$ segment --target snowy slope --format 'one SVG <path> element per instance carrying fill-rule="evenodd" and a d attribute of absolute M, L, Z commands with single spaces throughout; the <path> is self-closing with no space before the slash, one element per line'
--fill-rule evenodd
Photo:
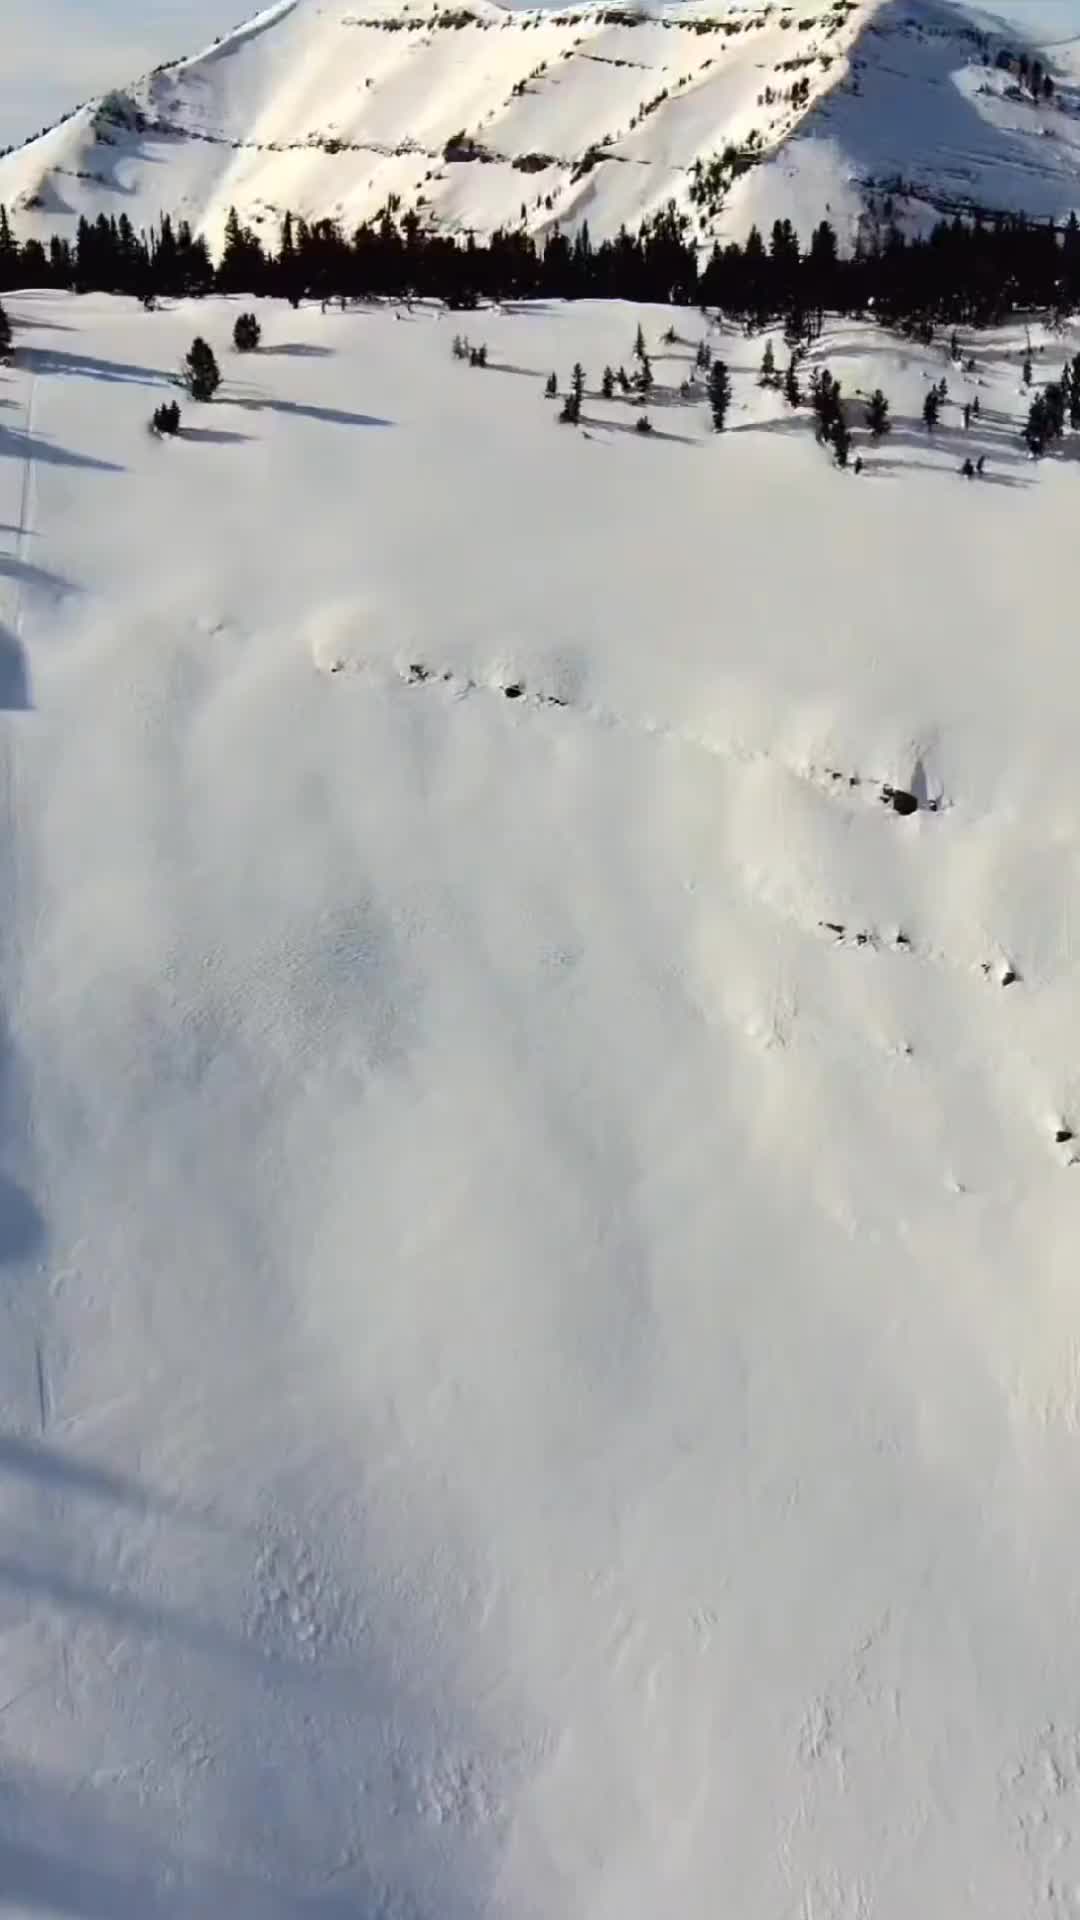
<path fill-rule="evenodd" d="M 0 1243 L 0 1904 L 14 1916 L 601 1920 L 1068 1916 L 1080 1870 L 1079 1576 L 1072 1537 L 1080 1415 L 1079 1168 L 1067 1130 L 1080 1129 L 1074 465 L 1018 458 L 1018 338 L 978 342 L 934 443 L 913 422 L 942 358 L 845 327 L 817 347 L 853 391 L 883 381 L 898 425 L 860 479 L 834 471 L 806 428 L 751 382 L 762 344 L 713 334 L 737 376 L 731 432 L 719 439 L 675 390 L 703 324 L 612 305 L 473 316 L 494 364 L 481 374 L 451 361 L 448 318 L 265 310 L 265 348 L 167 445 L 144 422 L 194 328 L 228 340 L 228 303 L 150 315 L 102 297 L 14 296 L 19 364 L 0 376 L 0 1004 L 3 1014 Z M 662 384 L 648 440 L 627 407 L 587 399 L 585 432 L 556 428 L 540 390 L 548 369 L 625 360 L 641 318 Z M 962 447 L 990 456 L 981 486 L 956 477 Z M 902 819 L 881 798 L 899 781 L 925 804 Z M 956 403 L 979 395 L 983 426 L 965 441 Z M 1035 357 L 1055 370 L 1076 335 Z"/>
<path fill-rule="evenodd" d="M 382 210 L 391 194 L 453 229 L 588 222 L 598 236 L 638 222 L 670 199 L 690 208 L 691 169 L 734 145 L 767 159 L 723 199 L 693 205 L 700 238 L 743 233 L 754 218 L 793 217 L 805 233 L 828 211 L 847 228 L 899 182 L 899 212 L 963 202 L 1062 215 L 1080 200 L 1080 95 L 1058 53 L 1052 61 L 1060 83 L 1055 105 L 1004 97 L 1009 80 L 991 63 L 1016 37 L 948 0 L 804 0 L 804 4 L 749 6 L 742 0 L 697 0 L 652 14 L 593 3 L 561 12 L 511 11 L 485 0 L 454 8 L 426 0 L 284 0 L 209 50 L 82 109 L 59 128 L 0 161 L 0 192 L 25 232 L 69 231 L 78 215 L 126 212 L 138 228 L 171 211 L 219 238 L 230 204 L 274 239 L 283 209 L 353 224 Z M 464 134 L 474 157 L 445 158 L 447 143 Z"/>

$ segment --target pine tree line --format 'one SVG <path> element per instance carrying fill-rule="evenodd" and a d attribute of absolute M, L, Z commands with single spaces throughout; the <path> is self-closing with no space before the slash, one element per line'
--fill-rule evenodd
<path fill-rule="evenodd" d="M 586 224 L 571 239 L 556 227 L 538 240 L 522 229 L 496 232 L 486 242 L 429 231 L 415 212 L 386 212 L 347 235 L 334 220 L 309 222 L 287 215 L 271 246 L 231 212 L 219 261 L 187 223 L 164 219 L 151 233 L 136 234 L 125 214 L 80 221 L 75 239 L 17 240 L 5 211 L 0 207 L 0 292 L 21 284 L 132 294 L 151 304 L 159 297 L 197 296 L 215 291 L 327 301 L 381 297 L 436 297 L 463 311 L 485 300 L 516 296 L 587 297 L 715 306 L 755 328 L 781 320 L 790 350 L 820 333 L 824 312 L 868 313 L 923 338 L 935 325 L 988 326 L 1028 308 L 1065 314 L 1080 306 L 1080 224 L 1074 214 L 1063 227 L 1008 216 L 941 222 L 928 237 L 907 238 L 894 228 L 842 255 L 834 228 L 823 220 L 804 249 L 789 221 L 775 221 L 768 244 L 757 230 L 700 258 L 686 217 L 670 205 L 640 227 L 594 246 Z"/>

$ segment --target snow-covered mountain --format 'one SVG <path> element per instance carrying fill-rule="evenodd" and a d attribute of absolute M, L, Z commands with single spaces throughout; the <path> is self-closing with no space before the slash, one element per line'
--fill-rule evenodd
<path fill-rule="evenodd" d="M 483 0 L 281 0 L 213 46 L 82 108 L 57 128 L 0 160 L 0 192 L 25 232 L 64 231 L 82 214 L 126 213 L 139 228 L 169 210 L 219 238 L 229 206 L 271 235 L 283 210 L 355 224 L 395 198 L 453 229 L 588 223 L 597 236 L 636 222 L 671 199 L 690 211 L 703 241 L 788 215 L 803 231 L 827 213 L 848 234 L 868 207 L 925 217 L 929 209 L 973 204 L 1060 217 L 1080 201 L 1080 97 L 1067 51 L 1046 57 L 1055 90 L 1037 98 L 997 56 L 1022 53 L 1014 32 L 947 0 L 805 0 L 754 7 L 741 0 L 700 0 L 648 14 L 631 4 L 590 4 L 557 11 L 512 11 Z"/>

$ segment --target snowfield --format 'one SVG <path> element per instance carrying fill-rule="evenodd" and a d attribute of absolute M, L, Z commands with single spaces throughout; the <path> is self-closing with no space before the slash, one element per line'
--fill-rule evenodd
<path fill-rule="evenodd" d="M 806 423 L 753 383 L 764 342 L 709 330 L 736 383 L 728 433 L 676 392 L 707 322 L 696 314 L 586 304 L 469 315 L 263 307 L 263 352 L 243 361 L 226 351 L 237 307 L 222 299 L 148 315 L 128 301 L 15 294 L 16 366 L 0 375 L 0 1503 L 0 1908 L 97 1920 L 375 1920 L 893 1920 L 1071 1915 L 1080 1874 L 1080 1579 L 1073 1538 L 1080 1405 L 1078 885 L 1074 451 L 1036 466 L 1019 447 L 1021 331 L 971 340 L 976 375 L 865 326 L 831 326 L 813 351 L 853 392 L 882 384 L 898 424 L 858 477 L 834 470 Z M 227 385 L 165 444 L 145 424 L 196 330 L 218 347 Z M 628 404 L 592 398 L 604 361 L 628 364 L 639 319 L 662 387 L 641 437 Z M 543 378 L 587 370 L 584 431 L 554 426 Z M 947 374 L 952 398 L 933 442 L 918 421 L 927 382 Z M 490 349 L 485 372 L 451 360 L 461 329 Z M 1080 344 L 1035 333 L 1040 375 Z M 983 483 L 957 476 L 964 452 L 989 455 Z M 979 395 L 983 420 L 965 437 L 957 402 Z M 885 786 L 921 802 L 900 818 Z"/>

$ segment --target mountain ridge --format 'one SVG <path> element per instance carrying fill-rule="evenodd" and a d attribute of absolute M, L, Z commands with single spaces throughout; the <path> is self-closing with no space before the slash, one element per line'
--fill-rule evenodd
<path fill-rule="evenodd" d="M 919 225 L 943 211 L 975 207 L 1061 219 L 1080 204 L 1080 96 L 1067 50 L 1044 60 L 1001 23 L 948 0 L 799 0 L 799 4 L 754 6 L 718 0 L 647 9 L 599 0 L 553 12 L 415 0 L 278 0 L 209 47 L 90 102 L 50 131 L 0 159 L 0 195 L 25 233 L 69 232 L 80 218 L 125 211 L 137 228 L 172 213 L 219 242 L 231 206 L 266 239 L 286 211 L 354 226 L 389 207 L 416 209 L 427 223 L 455 232 L 589 226 L 599 236 L 632 227 L 673 201 L 704 247 L 784 216 L 804 233 L 826 214 L 847 238 L 881 218 Z M 1031 72 L 1049 76 L 1049 93 L 1031 85 Z"/>

